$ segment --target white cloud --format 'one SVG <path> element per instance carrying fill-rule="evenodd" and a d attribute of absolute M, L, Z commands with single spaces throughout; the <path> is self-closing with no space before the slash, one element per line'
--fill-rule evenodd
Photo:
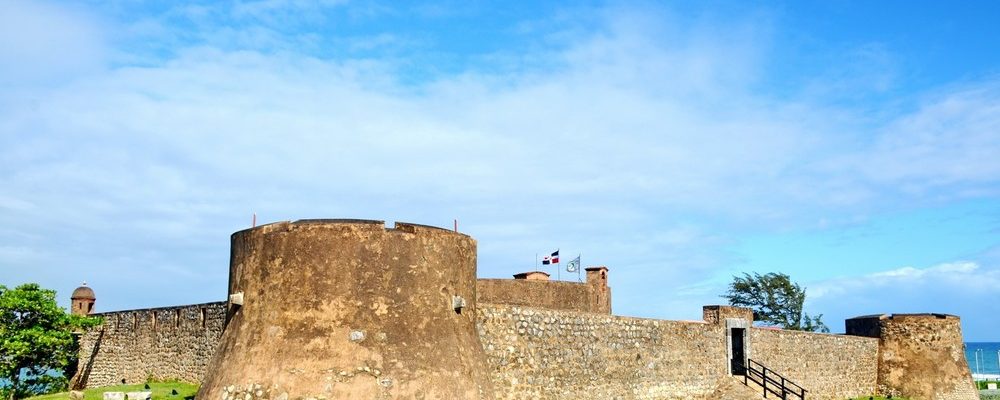
<path fill-rule="evenodd" d="M 971 338 L 967 335 L 966 340 L 989 340 L 990 329 L 1000 308 L 995 300 L 997 292 L 1000 288 L 1000 268 L 994 265 L 982 266 L 978 262 L 958 261 L 939 264 L 923 268 L 905 267 L 873 273 L 858 277 L 844 277 L 811 284 L 807 289 L 807 309 L 812 312 L 821 312 L 825 314 L 827 323 L 836 329 L 842 329 L 841 320 L 855 316 L 871 314 L 916 313 L 947 313 L 962 316 L 965 332 L 976 332 L 977 336 Z"/>
<path fill-rule="evenodd" d="M 810 296 L 816 298 L 840 296 L 864 290 L 876 292 L 889 288 L 896 290 L 909 290 L 916 284 L 937 284 L 962 285 L 964 290 L 973 289 L 981 289 L 990 290 L 994 288 L 1000 288 L 1000 271 L 982 269 L 978 263 L 966 261 L 939 264 L 924 268 L 917 268 L 910 266 L 872 273 L 861 277 L 837 279 L 813 285 L 810 289 Z"/>
<path fill-rule="evenodd" d="M 1000 139 L 1000 82 L 992 81 L 957 89 L 934 97 L 926 101 L 914 112 L 898 119 L 889 125 L 874 144 L 871 155 L 861 169 L 877 183 L 889 183 L 920 192 L 966 184 L 996 183 L 1000 174 Z"/>
<path fill-rule="evenodd" d="M 617 309 L 676 315 L 659 301 L 672 295 L 663 285 L 685 289 L 699 302 L 717 299 L 697 289 L 726 260 L 734 231 L 750 226 L 761 230 L 791 221 L 815 221 L 815 214 L 884 207 L 900 200 L 879 187 L 941 180 L 967 188 L 997 183 L 996 162 L 976 153 L 996 147 L 995 90 L 945 92 L 912 114 L 885 121 L 883 129 L 846 135 L 858 110 L 817 105 L 807 99 L 773 99 L 751 89 L 763 71 L 769 32 L 749 23 L 729 31 L 688 25 L 669 16 L 615 10 L 594 33 L 574 35 L 561 50 L 537 49 L 523 55 L 501 55 L 535 66 L 494 74 L 472 70 L 417 86 L 400 84 L 405 63 L 364 59 L 326 59 L 298 53 L 292 45 L 302 38 L 262 26 L 206 28 L 212 21 L 194 21 L 200 31 L 184 36 L 159 20 L 130 27 L 174 44 L 172 34 L 196 42 L 173 49 L 163 62 L 147 60 L 33 94 L 33 103 L 0 94 L 0 103 L 17 104 L 0 110 L 0 169 L 12 172 L 0 175 L 0 240 L 49 261 L 30 265 L 13 256 L 0 259 L 12 278 L 28 280 L 78 265 L 65 279 L 72 284 L 95 275 L 128 277 L 118 299 L 149 292 L 152 285 L 189 283 L 185 272 L 154 282 L 141 279 L 141 269 L 205 272 L 206 280 L 190 284 L 203 301 L 224 282 L 228 234 L 247 225 L 254 210 L 266 221 L 316 217 L 385 218 L 447 226 L 454 217 L 479 240 L 482 275 L 505 276 L 529 266 L 532 253 L 554 247 L 583 251 L 585 260 L 613 267 Z M 948 161 L 986 165 L 979 171 L 960 168 L 924 168 Z M 267 11 L 270 3 L 247 3 L 246 19 Z M 155 305 L 160 299 L 146 299 L 128 306 Z M 185 16 L 206 14 L 188 6 Z M 696 314 L 701 303 L 679 312 Z M 943 118 L 949 129 L 933 128 Z M 904 200 L 922 201 L 919 192 Z"/>

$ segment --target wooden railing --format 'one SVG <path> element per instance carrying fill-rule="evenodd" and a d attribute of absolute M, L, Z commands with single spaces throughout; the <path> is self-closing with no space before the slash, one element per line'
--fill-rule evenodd
<path fill-rule="evenodd" d="M 771 393 L 778 398 L 785 400 L 790 397 L 804 400 L 806 395 L 807 390 L 795 383 L 789 380 L 758 362 L 748 358 L 744 374 L 744 384 L 749 387 L 749 382 L 752 381 L 763 388 L 763 392 L 765 399 Z"/>

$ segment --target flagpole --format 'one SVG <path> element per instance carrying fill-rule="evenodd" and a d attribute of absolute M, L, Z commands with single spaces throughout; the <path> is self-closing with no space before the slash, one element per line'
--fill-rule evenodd
<path fill-rule="evenodd" d="M 582 282 L 581 269 L 582 271 L 582 260 L 578 263 L 577 268 L 578 278 L 578 282 Z M 577 259 L 581 259 L 581 255 L 578 254 L 578 255 Z"/>
<path fill-rule="evenodd" d="M 557 272 L 557 281 L 561 279 L 561 266 L 557 266 L 556 268 Z M 557 247 L 557 252 L 558 254 L 559 250 Z M 552 264 L 555 265 L 556 265 L 556 263 Z"/>

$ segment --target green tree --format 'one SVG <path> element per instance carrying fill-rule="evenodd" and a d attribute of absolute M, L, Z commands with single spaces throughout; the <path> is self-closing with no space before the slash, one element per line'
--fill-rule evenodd
<path fill-rule="evenodd" d="M 76 357 L 76 344 L 72 331 L 100 324 L 100 319 L 71 315 L 56 304 L 55 291 L 43 289 L 38 284 L 23 284 L 11 290 L 0 284 L 0 389 L 5 399 L 14 400 L 27 396 L 65 388 L 67 379 L 63 371 Z"/>
<path fill-rule="evenodd" d="M 788 275 L 779 273 L 769 273 L 762 275 L 756 272 L 752 274 L 744 273 L 742 277 L 734 276 L 726 294 L 721 296 L 728 300 L 730 305 L 752 308 L 755 320 L 777 325 L 785 329 L 820 332 L 829 332 L 829 328 L 822 322 L 822 314 L 811 316 L 803 312 L 803 306 L 806 296 L 805 290 L 796 283 L 791 281 Z"/>

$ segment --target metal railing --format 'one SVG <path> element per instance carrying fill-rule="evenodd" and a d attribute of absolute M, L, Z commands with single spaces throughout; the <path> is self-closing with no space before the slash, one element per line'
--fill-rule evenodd
<path fill-rule="evenodd" d="M 744 384 L 749 387 L 749 382 L 752 381 L 763 388 L 764 397 L 768 398 L 769 393 L 774 395 L 783 400 L 787 399 L 790 397 L 804 400 L 806 395 L 807 390 L 787 379 L 781 375 L 758 362 L 748 358 L 744 374 Z"/>

